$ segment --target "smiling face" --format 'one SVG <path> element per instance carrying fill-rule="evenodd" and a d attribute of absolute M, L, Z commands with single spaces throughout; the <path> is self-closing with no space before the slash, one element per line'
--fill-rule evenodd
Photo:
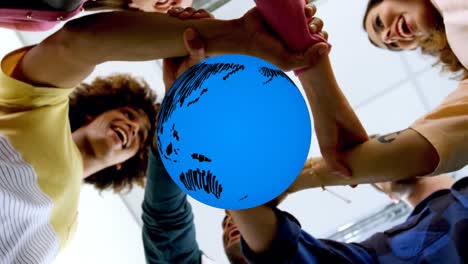
<path fill-rule="evenodd" d="M 241 251 L 240 240 L 241 235 L 237 227 L 233 221 L 233 219 L 226 210 L 226 215 L 223 220 L 222 224 L 223 232 L 222 236 L 224 249 L 227 256 L 231 264 L 242 264 L 247 263 L 244 258 Z"/>
<path fill-rule="evenodd" d="M 192 5 L 193 0 L 132 0 L 130 4 L 129 3 L 129 7 L 137 9 L 141 11 L 148 12 L 156 12 L 165 13 L 170 9 L 174 7 L 180 7 L 184 8 L 189 7 Z"/>
<path fill-rule="evenodd" d="M 379 47 L 394 50 L 409 50 L 417 48 L 420 44 L 420 42 L 426 40 L 431 37 L 431 33 L 436 30 L 438 13 L 434 6 L 427 0 L 383 0 L 370 9 L 364 21 L 365 28 L 371 41 Z"/>
<path fill-rule="evenodd" d="M 85 126 L 88 145 L 95 158 L 103 162 L 106 166 L 110 166 L 124 162 L 134 156 L 145 144 L 150 128 L 150 123 L 148 118 L 143 110 L 130 107 L 122 107 L 120 108 L 104 112 L 98 116 Z"/>

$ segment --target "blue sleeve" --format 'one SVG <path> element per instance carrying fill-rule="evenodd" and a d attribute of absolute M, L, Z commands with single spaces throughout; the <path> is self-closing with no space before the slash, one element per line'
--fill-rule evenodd
<path fill-rule="evenodd" d="M 164 167 L 158 154 L 150 151 L 147 180 L 143 205 L 143 237 L 144 249 L 147 263 L 161 263 L 200 264 L 202 252 L 201 252 L 196 241 L 195 230 L 191 206 L 182 190 L 175 184 L 168 174 Z"/>
<path fill-rule="evenodd" d="M 242 238 L 241 243 L 242 251 L 249 263 L 295 263 L 300 264 L 307 263 L 309 264 L 318 263 L 378 263 L 372 255 L 366 248 L 354 243 L 347 244 L 334 241 L 317 239 L 301 229 L 299 222 L 291 215 L 276 209 L 275 210 L 279 223 L 277 234 L 268 250 L 259 254 L 252 252 Z"/>

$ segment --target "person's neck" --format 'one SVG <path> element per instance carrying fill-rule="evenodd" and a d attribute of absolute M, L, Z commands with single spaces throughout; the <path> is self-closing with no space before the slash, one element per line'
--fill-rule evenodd
<path fill-rule="evenodd" d="M 451 176 L 447 175 L 439 175 L 441 176 L 426 177 L 422 177 L 414 184 L 412 189 L 409 195 L 405 198 L 405 202 L 406 202 L 414 208 L 418 204 L 423 200 L 433 193 L 439 190 L 446 189 L 450 189 L 455 181 Z"/>
<path fill-rule="evenodd" d="M 82 129 L 79 129 L 72 133 L 72 138 L 79 150 L 82 158 L 83 164 L 83 179 L 84 179 L 93 174 L 101 170 L 102 168 L 102 164 L 96 157 L 87 139 L 86 130 Z"/>

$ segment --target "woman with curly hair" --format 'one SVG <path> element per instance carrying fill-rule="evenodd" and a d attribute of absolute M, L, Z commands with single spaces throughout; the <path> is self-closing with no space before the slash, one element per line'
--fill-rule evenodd
<path fill-rule="evenodd" d="M 135 183 L 142 188 L 145 179 L 148 156 L 148 147 L 155 129 L 154 122 L 159 104 L 155 105 L 156 97 L 154 93 L 144 80 L 135 78 L 126 74 L 118 74 L 105 77 L 96 78 L 91 84 L 81 83 L 70 95 L 70 100 L 69 117 L 71 130 L 74 138 L 79 139 L 82 135 L 86 133 L 82 128 L 103 113 L 117 109 L 124 115 L 124 119 L 135 122 L 141 115 L 150 121 L 147 125 L 145 120 L 145 126 L 138 131 L 134 130 L 135 138 L 139 137 L 142 141 L 140 146 L 135 154 L 124 162 L 119 162 L 115 166 L 111 166 L 91 174 L 85 172 L 84 182 L 94 185 L 99 190 L 111 189 L 115 192 L 120 192 L 126 189 L 130 190 Z M 124 142 L 128 140 L 126 134 L 121 134 L 121 126 L 117 125 L 110 125 L 112 129 L 104 132 L 99 137 L 103 142 L 95 145 L 105 146 L 108 140 L 113 140 L 114 131 L 125 146 L 131 144 Z M 101 155 L 108 155 L 107 148 L 102 149 L 97 148 L 92 151 Z M 128 132 L 125 127 L 123 127 L 123 132 Z M 136 113 L 133 109 L 137 109 Z M 129 134 L 128 138 L 132 138 Z"/>

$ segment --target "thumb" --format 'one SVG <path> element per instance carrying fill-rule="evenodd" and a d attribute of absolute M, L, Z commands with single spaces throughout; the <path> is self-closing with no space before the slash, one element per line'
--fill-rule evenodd
<path fill-rule="evenodd" d="M 306 54 L 312 56 L 322 56 L 328 53 L 330 49 L 328 44 L 324 42 L 319 42 L 315 44 L 307 50 Z"/>
<path fill-rule="evenodd" d="M 336 175 L 343 178 L 348 179 L 351 177 L 351 173 L 348 168 L 341 164 L 340 162 L 333 159 L 332 163 L 331 161 L 330 163 L 331 167 L 335 169 L 336 171 L 335 175 Z"/>
<path fill-rule="evenodd" d="M 340 162 L 335 152 L 333 151 L 326 151 L 322 152 L 324 160 L 327 162 L 331 169 L 335 171 L 333 174 L 336 176 L 346 179 L 348 179 L 351 177 L 351 173 L 349 169 Z"/>
<path fill-rule="evenodd" d="M 327 55 L 329 51 L 329 47 L 327 43 L 323 42 L 320 42 L 313 45 L 307 49 L 305 53 L 305 57 L 310 65 L 314 65 Z"/>
<path fill-rule="evenodd" d="M 190 57 L 195 60 L 199 61 L 205 58 L 205 49 L 204 44 L 200 36 L 196 30 L 192 28 L 187 28 L 184 32 L 183 36 L 184 38 L 184 43 L 185 47 L 188 52 Z"/>

